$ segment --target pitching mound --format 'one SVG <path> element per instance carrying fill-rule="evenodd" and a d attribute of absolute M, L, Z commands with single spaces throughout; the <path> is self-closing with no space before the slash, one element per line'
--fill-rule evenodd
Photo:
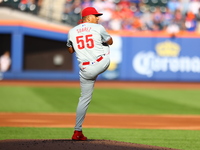
<path fill-rule="evenodd" d="M 74 141 L 67 139 L 56 139 L 54 140 L 50 139 L 48 140 L 1 140 L 0 143 L 0 150 L 175 150 L 175 149 L 160 147 L 147 145 L 137 144 L 122 142 L 106 140 L 98 140 L 78 141 Z"/>

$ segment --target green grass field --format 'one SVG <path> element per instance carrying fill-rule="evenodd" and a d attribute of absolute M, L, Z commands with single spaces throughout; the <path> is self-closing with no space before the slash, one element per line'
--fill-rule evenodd
<path fill-rule="evenodd" d="M 92 101 L 88 109 L 88 113 L 105 113 L 128 114 L 161 114 L 200 115 L 200 90 L 184 90 L 144 89 L 117 89 L 95 88 Z M 64 88 L 42 87 L 18 87 L 0 86 L 0 112 L 75 112 L 80 92 L 80 88 Z M 200 150 L 200 131 L 182 130 L 153 130 L 131 129 L 94 129 L 85 128 L 84 133 L 91 139 L 101 139 L 114 140 L 135 143 L 145 144 L 166 147 L 188 150 Z M 22 128 L 0 127 L 0 140 L 7 139 L 61 139 L 70 138 L 73 131 L 73 128 Z"/>

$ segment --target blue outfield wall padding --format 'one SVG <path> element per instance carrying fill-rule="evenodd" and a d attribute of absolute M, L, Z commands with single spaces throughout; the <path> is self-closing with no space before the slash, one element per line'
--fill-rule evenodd
<path fill-rule="evenodd" d="M 24 71 L 26 72 L 14 73 L 9 72 L 3 73 L 3 79 L 7 79 L 7 80 L 11 79 L 11 80 L 15 79 L 20 80 L 78 80 L 79 78 L 78 73 L 74 74 L 73 72 L 57 71 L 58 72 L 52 71 Z"/>
<path fill-rule="evenodd" d="M 143 81 L 172 81 L 185 82 L 189 81 L 194 82 L 200 82 L 200 36 L 195 38 L 189 37 L 161 37 L 155 36 L 154 38 L 152 33 L 152 37 L 134 37 L 128 36 L 112 35 L 114 41 L 114 45 L 110 46 L 111 50 L 110 57 L 111 55 L 111 64 L 107 71 L 100 75 L 97 79 L 104 80 L 120 80 Z M 79 80 L 79 72 L 78 63 L 73 53 L 73 71 L 36 71 L 38 70 L 30 71 L 23 71 L 23 59 L 24 55 L 23 48 L 24 36 L 31 36 L 65 42 L 67 39 L 67 34 L 65 33 L 56 32 L 20 26 L 0 26 L 0 34 L 11 34 L 12 40 L 11 44 L 12 62 L 11 70 L 3 74 L 4 79 L 17 79 L 24 80 L 22 79 L 39 80 Z"/>
<path fill-rule="evenodd" d="M 23 72 L 23 54 L 24 54 L 23 50 L 23 46 L 24 38 L 23 34 L 16 32 L 15 31 L 12 35 L 11 42 L 11 58 L 12 62 L 11 69 L 12 72 Z"/>

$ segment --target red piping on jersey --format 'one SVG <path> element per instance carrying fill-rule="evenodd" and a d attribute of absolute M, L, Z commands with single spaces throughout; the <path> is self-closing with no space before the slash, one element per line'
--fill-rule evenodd
<path fill-rule="evenodd" d="M 100 57 L 95 61 L 99 62 L 103 59 L 102 55 L 101 57 Z"/>

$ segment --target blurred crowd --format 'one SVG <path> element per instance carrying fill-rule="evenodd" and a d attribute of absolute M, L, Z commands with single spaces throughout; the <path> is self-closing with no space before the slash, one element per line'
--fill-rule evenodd
<path fill-rule="evenodd" d="M 7 6 L 12 8 L 13 9 L 17 9 L 24 12 L 30 12 L 37 15 L 40 10 L 41 5 L 43 0 L 0 0 L 0 6 Z"/>
<path fill-rule="evenodd" d="M 42 0 L 20 0 L 20 2 L 18 6 L 18 8 L 22 11 L 32 11 L 36 13 L 37 14 L 39 12 L 41 5 Z"/>
<path fill-rule="evenodd" d="M 64 5 L 57 9 L 63 9 L 60 19 L 60 22 L 73 26 L 75 26 L 80 19 L 80 14 L 82 9 L 90 6 L 95 7 L 98 11 L 103 13 L 104 15 L 100 17 L 100 24 L 104 25 L 105 28 L 111 30 L 121 30 L 144 31 L 161 31 L 165 30 L 171 33 L 175 33 L 181 31 L 193 31 L 200 32 L 200 0 L 62 0 Z M 37 15 L 40 10 L 44 7 L 41 3 L 48 0 L 0 0 L 0 5 L 2 1 L 7 2 L 9 1 L 13 1 L 17 6 L 19 10 L 27 12 L 31 12 Z M 45 4 L 52 2 L 52 5 L 56 5 L 60 4 L 61 0 L 50 0 Z M 57 11 L 53 10 L 55 12 Z"/>
<path fill-rule="evenodd" d="M 200 0 L 66 0 L 63 15 L 63 21 L 68 21 L 65 18 L 69 19 L 71 15 L 73 18 L 77 18 L 73 16 L 79 15 L 80 11 L 84 8 L 90 6 L 95 7 L 98 11 L 103 13 L 104 15 L 100 17 L 100 24 L 104 25 L 107 29 L 114 30 L 125 30 L 142 31 L 147 30 L 154 31 L 158 31 L 167 30 L 168 32 L 175 33 L 183 30 L 186 31 L 195 31 L 200 32 Z M 67 22 L 73 24 L 73 20 L 69 20 L 71 22 Z"/>

